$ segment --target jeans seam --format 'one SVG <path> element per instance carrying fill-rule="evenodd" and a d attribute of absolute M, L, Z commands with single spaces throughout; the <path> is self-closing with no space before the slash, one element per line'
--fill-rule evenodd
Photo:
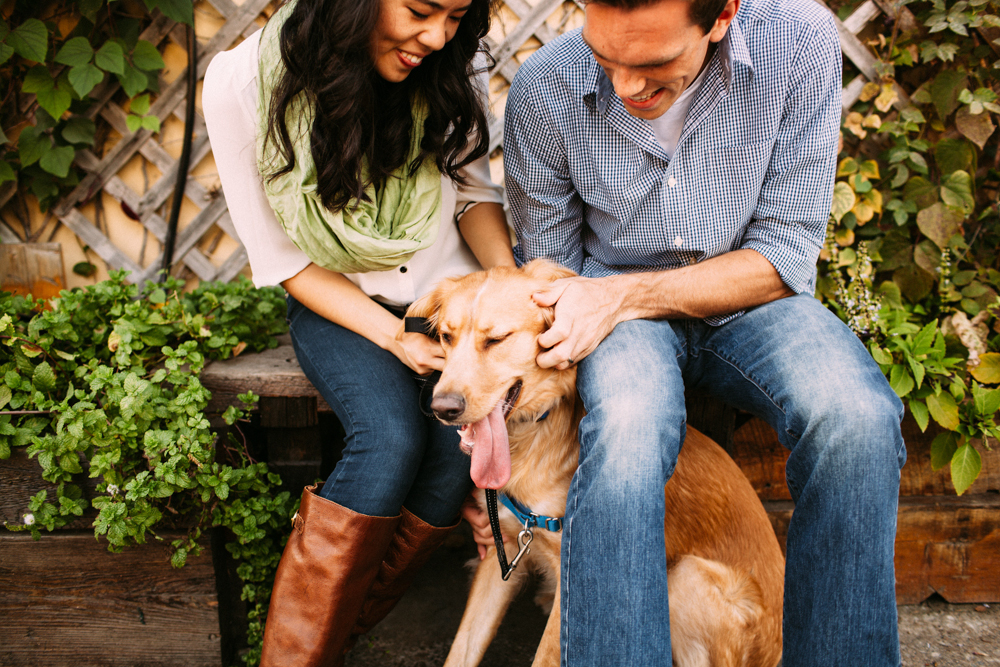
<path fill-rule="evenodd" d="M 351 433 L 353 436 L 354 425 L 357 421 L 352 412 L 344 402 L 340 398 L 337 392 L 330 391 L 331 395 L 335 398 L 334 402 L 339 406 L 350 421 L 351 429 Z M 342 425 L 345 431 L 345 446 L 342 452 L 340 462 L 348 462 L 352 453 L 351 448 L 346 446 L 346 442 L 348 437 L 346 425 Z M 293 340 L 293 347 L 295 347 L 294 343 L 298 340 L 293 327 L 290 326 L 289 332 Z M 349 466 L 342 466 L 338 464 L 331 473 L 332 476 L 339 467 L 342 473 Z M 333 479 L 334 485 L 340 477 L 338 476 Z M 329 404 L 329 401 L 324 394 L 324 398 Z M 331 404 L 331 408 L 335 407 Z M 298 347 L 301 348 L 300 344 Z"/>
<path fill-rule="evenodd" d="M 706 346 L 703 350 L 713 354 L 718 358 L 732 367 L 749 382 L 755 386 L 783 415 L 787 416 L 783 407 L 767 389 L 756 379 L 747 373 L 732 359 L 718 350 Z"/>

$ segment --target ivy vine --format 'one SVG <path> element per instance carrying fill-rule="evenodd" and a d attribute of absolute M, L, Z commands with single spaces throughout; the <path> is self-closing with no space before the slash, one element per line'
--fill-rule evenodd
<path fill-rule="evenodd" d="M 111 91 L 101 85 L 111 83 L 120 86 L 122 102 L 129 102 L 128 129 L 133 132 L 142 128 L 158 133 L 161 120 L 149 114 L 149 93 L 158 93 L 158 76 L 165 64 L 155 44 L 140 38 L 141 31 L 150 23 L 152 11 L 157 10 L 170 19 L 193 26 L 193 0 L 143 0 L 146 11 L 136 11 L 141 6 L 117 0 L 16 0 L 8 14 L 0 22 L 0 91 L 3 113 L 0 117 L 0 144 L 5 145 L 0 160 L 0 185 L 13 181 L 35 195 L 43 212 L 80 181 L 82 173 L 73 163 L 78 150 L 94 148 L 98 141 L 98 126 L 92 114 L 96 100 L 90 96 Z"/>
<path fill-rule="evenodd" d="M 872 354 L 922 430 L 933 421 L 944 429 L 932 443 L 932 467 L 949 467 L 957 493 L 965 493 L 982 471 L 982 451 L 992 448 L 1000 435 L 1000 321 L 1000 212 L 1000 151 L 992 115 L 1000 113 L 1000 3 L 990 0 L 916 2 L 900 0 L 891 4 L 892 15 L 878 21 L 865 41 L 878 62 L 879 81 L 868 82 L 843 121 L 843 148 L 838 168 L 827 244 L 821 256 L 819 293 L 868 343 Z M 860 2 L 838 8 L 842 19 L 851 13 Z M 908 105 L 901 102 L 900 91 L 910 91 Z M 858 73 L 846 67 L 845 82 Z"/>
<path fill-rule="evenodd" d="M 256 290 L 246 278 L 228 284 L 208 283 L 184 294 L 181 281 L 169 277 L 163 286 L 149 282 L 142 288 L 126 283 L 126 271 L 115 271 L 110 279 L 89 287 L 65 291 L 47 303 L 0 292 L 0 460 L 10 457 L 12 448 L 21 447 L 40 464 L 43 479 L 56 486 L 53 496 L 43 489 L 32 498 L 21 523 L 6 525 L 10 531 L 30 531 L 37 540 L 42 529 L 52 531 L 68 524 L 91 507 L 97 511 L 93 526 L 112 551 L 143 543 L 165 529 L 185 529 L 185 537 L 172 541 L 172 565 L 182 567 L 188 556 L 200 554 L 199 538 L 207 527 L 226 527 L 234 538 L 226 546 L 239 563 L 237 571 L 244 583 L 242 595 L 251 608 L 251 664 L 257 659 L 271 583 L 297 499 L 278 491 L 279 477 L 251 457 L 243 442 L 232 433 L 220 440 L 205 413 L 211 395 L 198 379 L 206 361 L 276 346 L 275 335 L 286 330 L 283 293 L 279 288 Z M 227 425 L 237 424 L 256 399 L 249 394 L 240 397 L 245 409 L 230 407 L 223 416 Z M 88 500 L 79 480 L 84 476 L 97 480 L 96 489 Z"/>

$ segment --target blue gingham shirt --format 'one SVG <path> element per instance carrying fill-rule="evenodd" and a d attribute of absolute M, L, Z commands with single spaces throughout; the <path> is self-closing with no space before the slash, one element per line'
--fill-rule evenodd
<path fill-rule="evenodd" d="M 772 263 L 787 286 L 797 293 L 815 290 L 816 260 L 825 238 L 835 173 L 841 108 L 841 52 L 835 24 L 828 11 L 812 0 L 744 0 L 726 35 L 706 66 L 705 78 L 692 103 L 672 159 L 668 158 L 648 122 L 629 114 L 577 29 L 547 44 L 524 63 L 513 81 L 506 106 L 504 138 L 505 181 L 519 243 L 515 250 L 519 263 L 545 256 L 590 277 L 676 268 L 741 248 L 755 249 Z M 722 324 L 740 313 L 706 319 L 711 324 Z"/>

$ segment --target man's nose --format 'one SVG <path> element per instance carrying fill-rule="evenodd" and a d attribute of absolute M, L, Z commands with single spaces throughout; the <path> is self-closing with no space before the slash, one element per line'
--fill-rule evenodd
<path fill-rule="evenodd" d="M 638 94 L 642 93 L 646 86 L 646 81 L 644 77 L 637 74 L 629 68 L 625 67 L 618 67 L 611 71 L 609 75 L 617 95 L 621 98 L 631 97 Z"/>

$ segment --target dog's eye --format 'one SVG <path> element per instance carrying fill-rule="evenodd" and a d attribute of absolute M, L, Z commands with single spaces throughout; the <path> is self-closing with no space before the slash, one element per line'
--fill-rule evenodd
<path fill-rule="evenodd" d="M 506 335 L 490 338 L 486 340 L 484 347 L 487 348 L 491 347 L 507 339 L 511 335 L 506 333 Z"/>
<path fill-rule="evenodd" d="M 445 345 L 450 345 L 452 341 L 452 337 L 450 334 L 442 332 L 440 335 L 440 342 Z"/>

